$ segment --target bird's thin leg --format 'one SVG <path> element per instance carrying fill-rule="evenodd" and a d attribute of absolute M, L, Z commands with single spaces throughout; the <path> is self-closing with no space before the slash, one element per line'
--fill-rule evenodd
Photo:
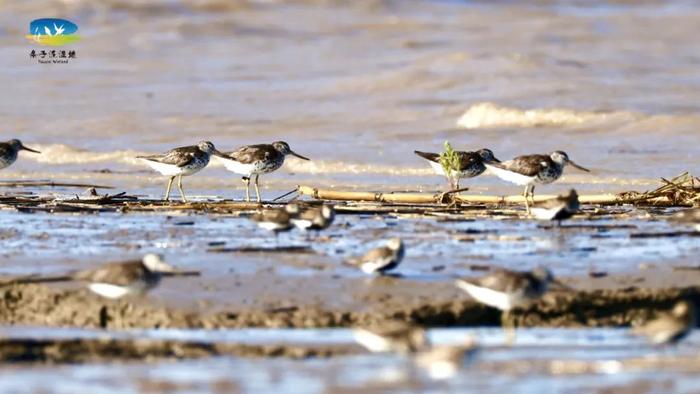
<path fill-rule="evenodd" d="M 534 198 L 535 185 L 531 185 L 530 190 L 531 201 L 534 206 L 535 201 Z"/>
<path fill-rule="evenodd" d="M 172 176 L 169 180 L 166 190 L 165 199 L 165 201 L 169 201 L 169 197 L 171 189 L 172 184 L 175 178 L 175 176 Z"/>
<path fill-rule="evenodd" d="M 183 202 L 187 202 L 187 199 L 185 195 L 184 191 L 182 187 L 182 175 L 179 175 L 178 182 L 178 186 L 181 196 L 181 198 Z"/>
<path fill-rule="evenodd" d="M 248 177 L 243 177 L 242 180 L 244 181 L 246 188 L 246 202 L 249 202 L 250 200 L 249 190 L 250 178 Z"/>
<path fill-rule="evenodd" d="M 260 196 L 258 184 L 259 174 L 256 174 L 255 180 L 254 184 L 257 198 L 258 203 L 259 202 L 261 202 L 261 198 Z"/>
<path fill-rule="evenodd" d="M 504 328 L 506 332 L 506 343 L 509 345 L 513 345 L 516 337 L 514 320 L 513 322 L 512 317 L 510 311 L 504 311 L 502 314 L 502 321 L 501 323 Z"/>
<path fill-rule="evenodd" d="M 528 199 L 528 197 L 530 185 L 527 185 L 523 193 L 523 196 L 525 200 L 526 210 L 526 211 L 529 216 L 530 212 L 530 209 Z"/>

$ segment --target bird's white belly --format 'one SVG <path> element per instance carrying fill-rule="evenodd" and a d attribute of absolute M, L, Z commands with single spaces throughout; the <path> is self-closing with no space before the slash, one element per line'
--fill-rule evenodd
<path fill-rule="evenodd" d="M 128 287 L 115 285 L 106 283 L 92 283 L 88 285 L 89 290 L 101 296 L 112 299 L 117 299 L 122 297 L 130 293 L 130 289 Z"/>
<path fill-rule="evenodd" d="M 156 171 L 166 176 L 175 176 L 179 175 L 188 176 L 193 174 L 199 171 L 205 167 L 206 163 L 203 165 L 200 161 L 195 161 L 187 166 L 179 167 L 175 165 L 162 163 L 154 161 L 149 160 L 145 160 L 148 165 Z"/>
<path fill-rule="evenodd" d="M 291 221 L 295 226 L 301 230 L 305 231 L 309 229 L 314 223 L 310 220 L 304 219 L 291 219 Z"/>
<path fill-rule="evenodd" d="M 228 171 L 248 177 L 255 174 L 265 174 L 276 170 L 282 166 L 283 162 L 271 162 L 259 161 L 247 164 L 236 161 L 235 160 L 220 158 L 222 160 L 225 167 Z"/>
<path fill-rule="evenodd" d="M 441 175 L 445 175 L 442 165 L 438 162 L 429 161 L 430 166 L 431 166 L 436 174 Z"/>
<path fill-rule="evenodd" d="M 506 170 L 491 165 L 485 164 L 489 171 L 501 179 L 519 185 L 530 185 L 535 183 L 537 179 L 535 176 L 528 176 L 524 175 L 514 172 Z"/>
<path fill-rule="evenodd" d="M 353 331 L 353 336 L 356 342 L 357 342 L 372 352 L 387 352 L 391 350 L 391 346 L 388 340 L 379 335 L 373 333 L 369 331 L 361 329 L 357 329 Z"/>
<path fill-rule="evenodd" d="M 560 207 L 548 208 L 536 207 L 531 207 L 531 212 L 534 217 L 539 220 L 551 220 L 563 209 Z"/>
<path fill-rule="evenodd" d="M 234 173 L 239 174 L 245 177 L 249 177 L 256 172 L 257 168 L 256 164 L 246 164 L 236 161 L 228 159 L 219 159 L 222 160 L 224 165 L 227 170 Z"/>
<path fill-rule="evenodd" d="M 484 304 L 498 309 L 504 311 L 508 311 L 514 307 L 513 298 L 507 294 L 484 287 L 478 286 L 462 280 L 458 280 L 456 283 L 458 287 L 467 292 L 474 299 Z"/>

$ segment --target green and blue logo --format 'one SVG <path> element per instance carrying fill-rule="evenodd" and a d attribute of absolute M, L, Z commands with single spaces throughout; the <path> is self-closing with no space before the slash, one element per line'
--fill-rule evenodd
<path fill-rule="evenodd" d="M 30 24 L 29 33 L 26 37 L 31 41 L 41 45 L 56 46 L 63 46 L 77 41 L 81 38 L 77 34 L 78 26 L 74 23 L 65 19 L 51 18 L 34 19 Z"/>

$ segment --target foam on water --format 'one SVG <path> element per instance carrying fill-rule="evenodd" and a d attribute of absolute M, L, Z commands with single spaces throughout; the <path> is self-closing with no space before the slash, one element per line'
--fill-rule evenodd
<path fill-rule="evenodd" d="M 504 127 L 563 127 L 594 123 L 602 124 L 608 122 L 627 122 L 634 121 L 643 117 L 643 115 L 625 111 L 580 111 L 562 108 L 543 108 L 523 109 L 503 106 L 490 102 L 472 104 L 457 121 L 458 126 L 469 129 Z"/>

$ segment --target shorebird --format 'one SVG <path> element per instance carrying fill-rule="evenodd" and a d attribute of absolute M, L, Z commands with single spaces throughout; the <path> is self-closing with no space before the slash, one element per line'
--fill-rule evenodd
<path fill-rule="evenodd" d="M 164 262 L 160 255 L 149 253 L 139 260 L 133 260 L 106 264 L 96 269 L 80 271 L 63 276 L 51 277 L 27 277 L 14 280 L 10 283 L 33 283 L 75 281 L 86 282 L 89 290 L 105 298 L 116 299 L 132 294 L 141 295 L 158 285 L 163 276 L 198 276 L 200 272 L 190 271 L 177 271 L 170 265 Z"/>
<path fill-rule="evenodd" d="M 476 343 L 471 338 L 467 343 L 455 346 L 446 345 L 433 347 L 427 350 L 418 352 L 414 357 L 414 361 L 417 366 L 426 371 L 428 375 L 433 379 L 438 380 L 451 378 L 459 371 L 466 359 L 471 357 L 477 349 Z"/>
<path fill-rule="evenodd" d="M 148 165 L 163 175 L 170 176 L 165 195 L 165 200 L 168 201 L 172 184 L 175 178 L 178 177 L 178 186 L 181 196 L 182 202 L 187 202 L 186 196 L 182 187 L 182 177 L 191 175 L 201 170 L 207 166 L 210 160 L 211 155 L 222 156 L 222 153 L 218 151 L 212 143 L 208 141 L 202 141 L 196 145 L 176 148 L 160 154 L 141 156 L 136 157 L 145 160 Z"/>
<path fill-rule="evenodd" d="M 24 150 L 35 153 L 42 153 L 36 150 L 31 149 L 23 145 L 21 141 L 17 139 L 13 139 L 8 141 L 0 143 L 0 169 L 3 169 L 13 164 L 16 160 L 18 156 L 18 153 L 20 150 Z"/>
<path fill-rule="evenodd" d="M 500 269 L 491 274 L 472 281 L 458 279 L 455 284 L 478 302 L 502 311 L 502 324 L 505 328 L 512 309 L 525 307 L 538 300 L 546 293 L 550 284 L 555 284 L 563 288 L 568 288 L 556 280 L 549 269 L 542 267 L 537 267 L 529 272 L 523 272 Z"/>
<path fill-rule="evenodd" d="M 669 220 L 673 222 L 685 224 L 694 224 L 696 231 L 700 231 L 700 208 L 694 208 L 692 209 L 686 209 L 672 216 Z"/>
<path fill-rule="evenodd" d="M 276 236 L 280 232 L 291 230 L 293 226 L 291 220 L 293 213 L 293 208 L 284 207 L 284 208 L 269 209 L 263 210 L 251 216 L 251 220 L 257 223 L 258 227 L 274 232 Z"/>
<path fill-rule="evenodd" d="M 367 349 L 372 352 L 395 352 L 403 354 L 412 353 L 416 352 L 425 348 L 429 345 L 425 330 L 420 327 L 399 321 L 390 321 L 376 327 L 366 328 L 357 328 L 353 330 L 353 336 L 356 341 Z"/>
<path fill-rule="evenodd" d="M 562 221 L 571 217 L 578 212 L 580 205 L 577 192 L 572 188 L 567 195 L 561 195 L 556 198 L 536 203 L 531 207 L 531 212 L 536 219 L 543 220 L 557 220 L 560 226 Z"/>
<path fill-rule="evenodd" d="M 637 335 L 645 336 L 652 344 L 659 345 L 677 342 L 689 334 L 696 325 L 696 317 L 695 306 L 692 302 L 686 301 L 681 301 L 676 303 L 672 310 L 663 314 L 657 318 L 648 322 L 641 326 L 635 328 L 631 331 Z"/>
<path fill-rule="evenodd" d="M 286 206 L 285 210 L 291 214 L 290 222 L 299 229 L 305 231 L 313 230 L 318 232 L 327 228 L 331 225 L 335 218 L 335 210 L 330 205 L 323 205 L 316 207 L 303 208 L 299 203 L 291 203 Z"/>
<path fill-rule="evenodd" d="M 459 167 L 450 169 L 454 172 L 457 182 L 455 186 L 458 190 L 459 186 L 459 179 L 464 178 L 470 178 L 475 177 L 481 174 L 486 170 L 485 163 L 501 163 L 494 156 L 493 152 L 488 149 L 481 149 L 475 152 L 467 151 L 456 151 L 459 161 Z M 438 153 L 434 153 L 418 151 L 414 151 L 415 154 L 427 160 L 436 174 L 446 176 L 444 169 L 440 161 L 441 155 Z"/>
<path fill-rule="evenodd" d="M 346 263 L 357 267 L 367 274 L 378 273 L 382 275 L 391 270 L 397 267 L 403 258 L 405 253 L 405 249 L 401 238 L 391 238 L 385 246 L 376 248 L 369 251 L 361 257 L 357 258 L 348 259 Z"/>
<path fill-rule="evenodd" d="M 283 165 L 286 155 L 292 155 L 304 160 L 310 160 L 292 151 L 287 143 L 282 141 L 278 141 L 271 144 L 263 144 L 243 146 L 234 151 L 225 153 L 222 157 L 224 165 L 227 170 L 241 175 L 246 187 L 246 201 L 250 201 L 250 196 L 249 189 L 251 176 L 255 175 L 254 184 L 258 203 L 261 201 L 258 185 L 258 179 L 260 174 L 264 174 L 272 172 L 278 169 Z"/>
<path fill-rule="evenodd" d="M 518 185 L 524 185 L 525 189 L 523 193 L 528 215 L 530 212 L 530 205 L 528 199 L 530 195 L 534 204 L 534 192 L 536 184 L 548 184 L 554 182 L 561 176 L 566 165 L 570 165 L 583 171 L 588 172 L 591 171 L 573 162 L 564 151 L 555 151 L 548 155 L 539 155 L 539 154 L 519 156 L 511 160 L 499 163 L 485 163 L 486 167 L 497 176 L 502 179 Z"/>

